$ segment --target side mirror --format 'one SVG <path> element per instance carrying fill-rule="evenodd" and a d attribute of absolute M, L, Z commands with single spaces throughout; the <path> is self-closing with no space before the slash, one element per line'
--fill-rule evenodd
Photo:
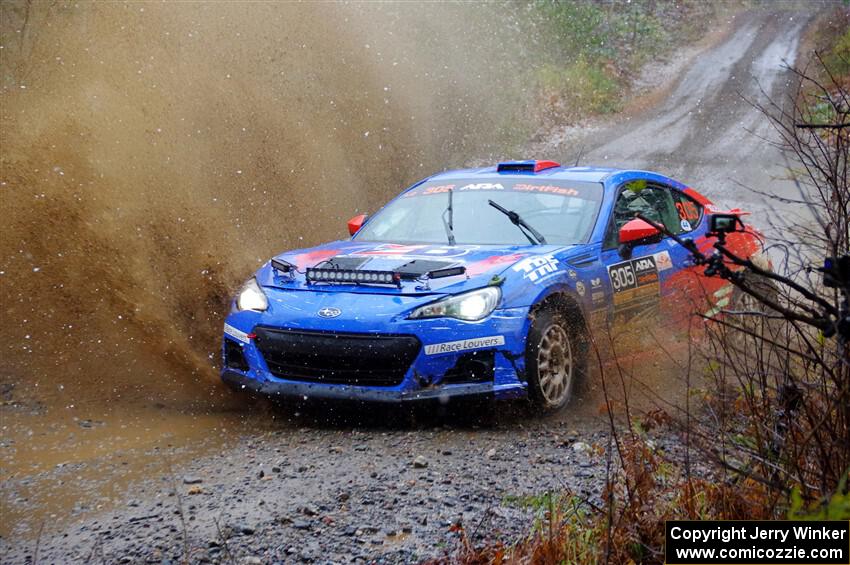
<path fill-rule="evenodd" d="M 347 225 L 350 235 L 355 235 L 361 228 L 367 217 L 367 214 L 361 214 L 356 216 L 355 216 L 348 221 Z"/>
<path fill-rule="evenodd" d="M 632 246 L 640 244 L 654 243 L 661 240 L 661 234 L 659 230 L 643 220 L 637 218 L 627 222 L 620 228 L 619 235 L 619 243 L 622 245 L 628 245 Z"/>

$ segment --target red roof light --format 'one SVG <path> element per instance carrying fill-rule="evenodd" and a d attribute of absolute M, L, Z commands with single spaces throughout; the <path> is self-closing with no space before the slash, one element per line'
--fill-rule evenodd
<path fill-rule="evenodd" d="M 560 167 L 560 163 L 553 161 L 547 160 L 534 161 L 534 173 L 551 168 Z"/>

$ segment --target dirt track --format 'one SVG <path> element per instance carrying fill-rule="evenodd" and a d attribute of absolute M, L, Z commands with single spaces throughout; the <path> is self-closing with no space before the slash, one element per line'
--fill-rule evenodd
<path fill-rule="evenodd" d="M 335 423 L 327 423 L 327 413 L 288 418 L 287 413 L 263 413 L 244 418 L 224 433 L 231 435 L 219 454 L 177 464 L 170 473 L 158 466 L 153 476 L 135 478 L 119 506 L 53 528 L 48 522 L 39 542 L 39 562 L 66 563 L 103 555 L 106 562 L 144 562 L 179 561 L 188 545 L 192 561 L 227 558 L 231 554 L 248 562 L 296 561 L 341 562 L 368 557 L 391 561 L 410 561 L 440 552 L 441 543 L 450 548 L 454 538 L 448 527 L 459 519 L 471 530 L 503 532 L 506 538 L 526 528 L 534 515 L 510 500 L 568 486 L 591 497 L 599 493 L 605 462 L 584 446 L 606 444 L 605 424 L 597 415 L 598 395 L 591 384 L 566 413 L 549 419 L 531 420 L 521 412 L 499 418 L 495 427 L 480 430 L 468 424 L 447 427 L 455 418 L 422 418 L 414 425 L 380 415 L 364 422 L 358 413 L 334 414 Z M 807 17 L 798 13 L 742 15 L 726 38 L 697 57 L 668 88 L 670 93 L 653 107 L 624 121 L 563 142 L 554 156 L 575 154 L 577 145 L 587 145 L 582 163 L 657 169 L 689 183 L 726 204 L 757 209 L 774 204 L 738 188 L 734 181 L 781 195 L 792 194 L 793 185 L 774 180 L 784 166 L 777 153 L 745 129 L 765 134 L 764 120 L 737 95 L 758 96 L 758 83 L 772 96 L 780 97 L 788 77 L 779 67 L 783 59 L 792 60 Z M 0 543 L 3 563 L 23 562 L 34 553 L 35 541 L 31 531 L 28 537 L 4 537 Z M 638 358 L 637 376 L 676 372 Z M 69 470 L 57 467 L 53 476 L 61 481 Z M 672 383 L 653 381 L 649 385 L 661 391 Z"/>
<path fill-rule="evenodd" d="M 665 100 L 647 112 L 589 137 L 585 162 L 660 170 L 703 191 L 722 205 L 737 206 L 753 211 L 756 223 L 767 217 L 766 210 L 783 206 L 746 189 L 754 189 L 785 197 L 798 197 L 793 183 L 779 179 L 786 175 L 786 164 L 776 150 L 763 140 L 772 137 L 771 127 L 766 119 L 751 106 L 750 101 L 765 103 L 766 95 L 781 105 L 787 102 L 790 74 L 783 70 L 783 64 L 792 65 L 797 55 L 801 34 L 808 20 L 807 15 L 796 12 L 780 12 L 770 17 L 744 15 L 732 35 L 716 47 L 694 59 Z"/>

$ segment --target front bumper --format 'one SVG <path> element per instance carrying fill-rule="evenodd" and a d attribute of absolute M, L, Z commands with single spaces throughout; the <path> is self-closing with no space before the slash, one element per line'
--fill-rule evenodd
<path fill-rule="evenodd" d="M 297 400 L 350 401 L 396 404 L 433 401 L 446 402 L 452 399 L 480 397 L 509 398 L 520 398 L 525 396 L 525 386 L 520 383 L 496 387 L 493 383 L 452 384 L 425 389 L 399 390 L 392 390 L 344 385 L 329 385 L 323 386 L 310 383 L 290 382 L 260 381 L 248 377 L 238 371 L 226 369 L 221 373 L 222 380 L 234 389 L 276 398 Z"/>
<path fill-rule="evenodd" d="M 423 299 L 409 298 L 400 310 L 397 299 L 388 300 L 386 296 L 358 295 L 356 302 L 342 294 L 331 293 L 271 292 L 269 312 L 232 312 L 225 322 L 222 379 L 234 388 L 277 397 L 395 403 L 432 400 L 447 400 L 454 397 L 489 396 L 496 398 L 525 397 L 524 366 L 525 339 L 529 324 L 527 308 L 500 309 L 481 322 L 466 322 L 447 318 L 410 320 L 399 314 Z M 334 339 L 306 352 L 287 349 L 269 351 L 268 330 L 272 333 L 338 337 L 341 344 L 357 336 L 378 340 L 391 336 L 415 337 L 420 345 L 405 362 L 395 379 L 384 379 L 379 386 L 363 383 L 375 383 L 374 374 L 358 379 L 358 366 L 370 371 L 377 362 L 368 349 L 333 351 Z M 314 314 L 323 307 L 340 308 L 345 314 L 333 320 L 321 319 Z M 487 359 L 487 370 L 465 374 L 470 359 Z M 234 363 L 234 351 L 241 359 Z"/>

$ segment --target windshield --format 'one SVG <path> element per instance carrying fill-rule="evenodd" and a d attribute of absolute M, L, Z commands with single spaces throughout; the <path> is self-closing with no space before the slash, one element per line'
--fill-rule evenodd
<path fill-rule="evenodd" d="M 376 241 L 444 244 L 449 242 L 447 220 L 451 217 L 451 229 L 456 244 L 529 245 L 529 240 L 521 228 L 513 224 L 508 216 L 489 204 L 490 199 L 507 210 L 517 213 L 523 221 L 541 233 L 548 244 L 567 245 L 586 242 L 595 224 L 603 192 L 601 183 L 493 177 L 474 181 L 431 181 L 415 187 L 388 204 L 362 228 L 355 238 L 360 241 Z M 450 190 L 452 194 L 451 212 L 447 213 Z"/>

